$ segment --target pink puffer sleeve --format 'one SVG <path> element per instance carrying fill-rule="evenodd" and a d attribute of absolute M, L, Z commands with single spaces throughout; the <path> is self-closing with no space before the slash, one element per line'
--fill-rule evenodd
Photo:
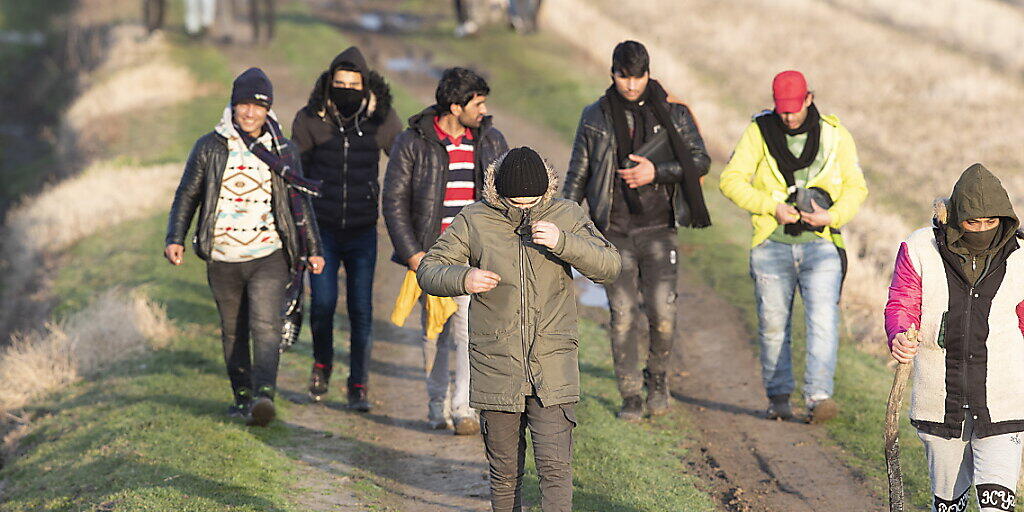
<path fill-rule="evenodd" d="M 1016 311 L 1018 318 L 1018 325 L 1023 335 L 1024 333 L 1024 302 L 1022 302 L 1016 307 Z"/>
<path fill-rule="evenodd" d="M 885 327 L 890 348 L 893 340 L 896 335 L 907 330 L 913 325 L 920 327 L 921 315 L 922 278 L 913 265 L 906 242 L 903 242 L 897 256 L 888 295 L 888 299 L 885 309 Z M 1018 313 L 1019 317 L 1023 310 L 1018 306 Z"/>

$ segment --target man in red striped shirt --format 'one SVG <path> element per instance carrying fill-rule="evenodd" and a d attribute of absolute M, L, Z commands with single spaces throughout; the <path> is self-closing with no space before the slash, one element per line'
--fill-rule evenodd
<path fill-rule="evenodd" d="M 415 271 L 426 252 L 463 207 L 474 202 L 480 197 L 484 169 L 509 149 L 501 133 L 493 127 L 485 103 L 490 90 L 485 80 L 469 69 L 456 67 L 444 71 L 435 95 L 437 103 L 409 119 L 409 127 L 397 137 L 391 151 L 382 194 L 382 211 L 396 252 L 392 260 Z M 428 419 L 432 429 L 454 428 L 456 434 L 477 434 L 480 428 L 476 413 L 469 407 L 468 296 L 454 297 L 460 308 L 448 321 L 437 340 L 424 339 L 424 369 L 427 377 Z M 449 359 L 453 351 L 456 359 L 454 383 L 449 376 Z M 450 407 L 445 407 L 451 385 Z"/>

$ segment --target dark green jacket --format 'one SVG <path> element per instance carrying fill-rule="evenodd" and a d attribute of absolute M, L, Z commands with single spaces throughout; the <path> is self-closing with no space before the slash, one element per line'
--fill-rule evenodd
<path fill-rule="evenodd" d="M 527 395 L 536 394 L 544 406 L 576 402 L 579 398 L 577 307 L 571 268 L 598 283 L 607 283 L 616 278 L 621 267 L 617 250 L 600 234 L 584 210 L 576 202 L 554 198 L 557 185 L 554 173 L 549 169 L 549 189 L 539 204 L 528 210 L 517 208 L 498 196 L 494 188 L 494 171 L 501 162 L 500 158 L 485 171 L 483 200 L 463 208 L 422 260 L 417 273 L 418 280 L 425 293 L 437 296 L 465 296 L 465 278 L 472 267 L 492 271 L 502 277 L 498 286 L 487 292 L 473 295 L 469 313 L 470 405 L 476 409 L 523 412 Z M 516 233 L 522 224 L 542 220 L 555 224 L 562 231 L 555 249 L 536 245 Z"/>

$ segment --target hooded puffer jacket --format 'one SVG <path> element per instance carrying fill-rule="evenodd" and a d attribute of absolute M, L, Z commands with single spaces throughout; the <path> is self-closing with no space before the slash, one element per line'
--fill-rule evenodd
<path fill-rule="evenodd" d="M 621 269 L 618 251 L 599 232 L 582 207 L 573 201 L 555 198 L 557 181 L 553 171 L 548 167 L 549 188 L 539 204 L 527 210 L 515 207 L 497 194 L 494 184 L 495 171 L 500 164 L 500 159 L 486 169 L 483 199 L 463 209 L 424 257 L 417 272 L 419 283 L 425 292 L 437 296 L 466 295 L 465 278 L 472 267 L 492 271 L 501 276 L 501 282 L 490 291 L 473 295 L 469 313 L 470 405 L 476 409 L 523 412 L 527 395 L 536 394 L 544 407 L 579 401 L 577 308 L 571 267 L 599 284 L 615 280 Z M 522 229 L 539 220 L 551 221 L 562 232 L 553 250 L 532 243 Z"/>
<path fill-rule="evenodd" d="M 312 200 L 320 229 L 340 230 L 364 228 L 376 224 L 379 210 L 379 151 L 389 152 L 394 139 L 401 130 L 401 121 L 392 107 L 392 97 L 389 86 L 379 74 L 369 69 L 360 49 L 351 46 L 335 57 L 328 68 L 319 77 L 310 95 L 307 105 L 297 113 L 292 128 L 292 139 L 299 148 L 304 169 L 308 177 L 322 181 L 321 196 Z M 342 118 L 329 99 L 334 72 L 347 66 L 356 68 L 362 75 L 365 93 L 360 111 L 348 118 Z"/>
<path fill-rule="evenodd" d="M 919 326 L 920 347 L 914 360 L 913 383 L 910 417 L 913 424 L 922 431 L 946 438 L 960 436 L 965 415 L 971 413 L 978 438 L 1024 430 L 1024 251 L 1018 250 L 1022 233 L 1008 196 L 998 179 L 978 163 L 965 170 L 947 203 L 939 201 L 932 227 L 917 230 L 900 246 L 885 311 L 885 323 L 889 341 L 914 325 Z M 1001 231 L 983 258 L 975 261 L 961 248 L 962 221 L 982 217 L 999 217 Z M 964 266 L 979 265 L 978 280 L 969 279 Z"/>

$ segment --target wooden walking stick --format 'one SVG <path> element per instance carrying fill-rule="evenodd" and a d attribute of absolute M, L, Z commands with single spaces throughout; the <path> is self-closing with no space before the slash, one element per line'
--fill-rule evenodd
<path fill-rule="evenodd" d="M 899 441 L 898 437 L 899 417 L 905 391 L 912 367 L 912 363 L 898 363 L 895 374 L 887 405 L 884 433 L 884 445 L 889 487 L 889 512 L 905 512 L 905 500 L 901 467 L 899 457 Z M 916 341 L 918 337 L 917 327 L 913 325 L 906 332 L 907 339 Z"/>

